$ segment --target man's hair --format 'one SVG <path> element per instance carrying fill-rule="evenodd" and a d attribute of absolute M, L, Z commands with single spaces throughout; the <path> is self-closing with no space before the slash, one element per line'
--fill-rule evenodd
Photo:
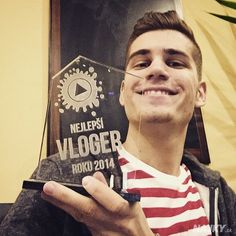
<path fill-rule="evenodd" d="M 176 11 L 171 10 L 173 11 L 168 11 L 163 13 L 157 12 L 153 12 L 153 11 L 145 13 L 145 15 L 137 21 L 137 22 L 134 26 L 133 31 L 128 41 L 127 47 L 126 50 L 126 63 L 127 65 L 127 61 L 130 47 L 134 40 L 142 34 L 150 31 L 159 30 L 173 30 L 178 31 L 185 35 L 193 44 L 194 45 L 192 55 L 194 60 L 196 64 L 199 80 L 201 80 L 202 72 L 202 56 L 200 48 L 196 41 L 193 33 L 190 27 L 180 18 L 176 12 Z"/>

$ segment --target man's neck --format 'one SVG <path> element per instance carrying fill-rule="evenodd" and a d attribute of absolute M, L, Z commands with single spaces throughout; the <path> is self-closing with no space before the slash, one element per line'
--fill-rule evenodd
<path fill-rule="evenodd" d="M 186 135 L 187 128 L 179 128 L 161 125 L 156 125 L 146 124 L 145 126 L 143 125 L 140 130 L 130 126 L 128 131 L 127 138 L 124 144 L 125 149 L 133 155 L 142 161 L 158 170 L 167 174 L 178 176 L 179 174 L 179 168 L 183 153 L 184 143 Z"/>

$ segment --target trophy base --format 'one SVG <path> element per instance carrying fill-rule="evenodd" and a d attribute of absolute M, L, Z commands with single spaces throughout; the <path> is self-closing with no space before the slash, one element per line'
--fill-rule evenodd
<path fill-rule="evenodd" d="M 22 188 L 25 189 L 38 190 L 42 191 L 43 189 L 44 184 L 49 181 L 31 179 L 29 180 L 24 180 L 23 183 Z M 90 197 L 90 194 L 84 189 L 82 185 L 67 183 L 57 182 L 71 189 L 76 192 L 85 196 Z M 120 194 L 119 195 L 129 202 L 135 202 L 140 201 L 141 196 L 137 193 L 129 193 L 121 191 L 116 193 Z"/>

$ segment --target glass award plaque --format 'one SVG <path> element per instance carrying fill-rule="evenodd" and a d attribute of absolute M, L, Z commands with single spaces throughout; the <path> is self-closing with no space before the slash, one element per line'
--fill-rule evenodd
<path fill-rule="evenodd" d="M 117 148 L 122 145 L 126 135 L 128 123 L 123 108 L 119 102 L 120 85 L 123 79 L 127 76 L 126 72 L 94 61 L 80 55 L 55 75 L 51 79 L 49 98 L 45 127 L 49 125 L 51 130 L 56 130 L 57 134 L 53 141 L 55 146 L 55 153 L 45 158 L 41 149 L 39 160 L 39 164 L 31 179 L 23 181 L 23 189 L 29 189 L 42 190 L 43 186 L 47 181 L 54 180 L 84 195 L 89 195 L 82 186 L 82 178 L 88 175 L 92 175 L 98 171 L 102 172 L 106 179 L 108 185 L 123 197 L 130 202 L 139 201 L 141 195 L 134 193 L 128 193 L 124 187 L 123 174 L 119 164 Z M 49 118 L 52 108 L 56 118 L 54 123 L 53 117 Z M 43 137 L 41 148 L 46 145 L 46 138 Z M 134 75 L 128 74 L 130 78 L 138 79 Z"/>

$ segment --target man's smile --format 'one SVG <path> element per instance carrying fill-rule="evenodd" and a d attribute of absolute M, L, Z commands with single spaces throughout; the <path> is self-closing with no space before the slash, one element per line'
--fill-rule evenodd
<path fill-rule="evenodd" d="M 151 87 L 148 87 L 144 89 L 140 90 L 137 90 L 136 93 L 137 93 L 144 96 L 155 96 L 166 95 L 170 96 L 177 95 L 178 93 L 178 89 L 173 89 L 163 86 L 155 86 Z"/>

